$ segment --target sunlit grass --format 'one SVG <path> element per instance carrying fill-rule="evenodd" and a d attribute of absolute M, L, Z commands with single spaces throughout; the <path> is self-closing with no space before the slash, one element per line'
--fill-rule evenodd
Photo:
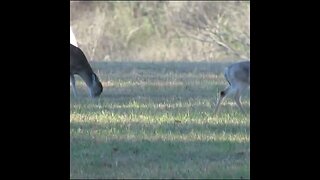
<path fill-rule="evenodd" d="M 220 68 L 212 68 L 216 65 L 211 63 L 174 63 L 174 68 L 166 63 L 136 63 L 132 62 L 106 63 L 92 63 L 104 85 L 104 91 L 100 98 L 94 99 L 89 98 L 83 82 L 78 78 L 77 85 L 81 97 L 74 98 L 71 93 L 70 104 L 70 137 L 71 155 L 70 164 L 71 168 L 70 173 L 70 178 L 241 178 L 249 178 L 250 168 L 250 116 L 242 114 L 231 98 L 224 102 L 218 115 L 212 114 L 218 91 L 224 88 L 227 84 L 223 78 L 222 71 L 226 64 L 215 64 Z M 248 93 L 243 96 L 242 100 L 245 110 L 249 112 L 250 101 Z"/>

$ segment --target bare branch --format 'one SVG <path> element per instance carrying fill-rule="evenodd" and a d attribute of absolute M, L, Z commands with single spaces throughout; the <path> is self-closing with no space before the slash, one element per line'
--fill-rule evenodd
<path fill-rule="evenodd" d="M 217 9 L 218 12 L 211 18 L 208 17 L 208 8 L 206 8 L 207 4 L 205 3 L 196 4 L 196 8 L 190 8 L 190 6 L 185 6 L 183 10 L 179 13 L 178 18 L 178 22 L 185 27 L 179 31 L 184 31 L 183 36 L 179 35 L 179 37 L 185 37 L 193 39 L 198 41 L 207 43 L 214 44 L 224 49 L 226 52 L 231 53 L 238 57 L 248 59 L 246 50 L 240 51 L 235 48 L 234 49 L 234 45 L 240 45 L 243 49 L 247 49 L 247 47 L 250 47 L 250 36 L 245 32 L 240 31 L 236 28 L 232 27 L 233 24 L 230 24 L 229 21 L 236 16 L 229 13 L 232 11 L 226 11 L 222 9 Z M 191 11 L 195 9 L 197 11 Z"/>
<path fill-rule="evenodd" d="M 142 26 L 142 25 L 139 26 L 131 30 L 128 34 L 126 38 L 126 46 L 124 47 L 128 47 L 128 45 L 133 34 L 139 30 Z"/>

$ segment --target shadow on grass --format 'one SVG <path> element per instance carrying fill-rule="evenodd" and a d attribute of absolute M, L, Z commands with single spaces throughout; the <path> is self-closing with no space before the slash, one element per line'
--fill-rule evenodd
<path fill-rule="evenodd" d="M 187 73 L 191 73 L 218 74 L 223 73 L 223 69 L 227 66 L 233 62 L 208 62 L 204 61 L 198 62 L 178 61 L 162 62 L 147 62 L 131 61 L 113 62 L 91 61 L 89 62 L 95 70 L 103 72 L 105 70 L 113 72 L 124 72 L 128 73 L 134 70 L 139 70 L 147 72 L 160 73 L 182 73 L 180 74 Z"/>
<path fill-rule="evenodd" d="M 80 123 L 72 122 L 70 127 L 72 131 L 70 140 L 71 148 L 71 173 L 74 178 L 179 178 L 232 178 L 249 177 L 249 161 L 250 157 L 249 142 L 245 141 L 242 142 L 210 139 L 202 141 L 190 139 L 180 140 L 175 140 L 159 138 L 152 138 L 171 132 L 170 136 L 178 134 L 185 136 L 192 132 L 198 134 L 203 134 L 210 137 L 210 133 L 222 133 L 224 132 L 234 134 L 240 133 L 245 134 L 248 127 L 244 125 L 202 125 L 190 123 L 176 125 L 172 123 L 168 123 L 163 125 L 155 125 L 135 122 L 130 124 L 112 123 L 105 124 L 85 123 Z M 108 134 L 102 132 L 107 132 L 111 129 L 117 129 L 121 132 Z M 155 133 L 156 129 L 159 132 Z"/>
<path fill-rule="evenodd" d="M 156 99 L 162 101 L 175 98 L 184 101 L 195 98 L 214 98 L 211 100 L 215 102 L 218 92 L 226 87 L 227 83 L 223 78 L 223 74 L 224 68 L 233 62 L 111 62 L 91 61 L 90 63 L 95 70 L 100 76 L 101 81 L 105 82 L 103 92 L 99 98 L 111 98 L 111 101 L 118 99 L 124 98 L 131 101 L 141 97 Z M 87 89 L 83 85 L 81 93 L 81 97 L 87 97 Z M 216 79 L 217 74 L 221 79 Z M 111 81 L 111 84 L 106 83 Z"/>
<path fill-rule="evenodd" d="M 169 178 L 173 179 L 180 178 L 211 178 L 228 179 L 233 178 L 237 179 L 250 177 L 250 171 L 249 164 L 250 158 L 246 146 L 240 143 L 236 143 L 227 145 L 223 142 L 202 143 L 200 142 L 179 142 L 143 141 L 134 143 L 125 141 L 99 142 L 87 140 L 87 142 L 82 139 L 75 139 L 71 147 L 72 154 L 70 161 L 70 177 L 78 179 L 89 179 L 93 178 L 104 179 L 109 178 L 113 179 L 134 178 L 154 178 L 158 179 Z M 82 142 L 91 145 L 86 147 L 80 146 Z M 77 153 L 76 148 L 82 148 Z"/>

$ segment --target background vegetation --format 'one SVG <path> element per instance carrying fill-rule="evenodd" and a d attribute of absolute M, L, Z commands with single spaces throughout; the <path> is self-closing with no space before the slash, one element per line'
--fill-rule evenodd
<path fill-rule="evenodd" d="M 80 47 L 85 51 L 89 59 L 102 61 L 129 60 L 168 61 L 175 60 L 204 61 L 202 60 L 213 61 L 240 58 L 249 58 L 250 54 L 250 2 L 246 1 L 229 2 L 205 1 L 152 1 L 148 2 L 128 1 L 99 1 L 95 2 L 83 1 L 72 1 L 70 4 L 70 22 Z"/>

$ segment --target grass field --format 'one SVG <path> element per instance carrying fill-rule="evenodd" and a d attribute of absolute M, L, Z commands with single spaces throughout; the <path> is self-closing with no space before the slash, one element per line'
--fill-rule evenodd
<path fill-rule="evenodd" d="M 218 91 L 224 88 L 227 84 L 223 77 L 223 68 L 230 63 L 188 62 L 91 62 L 92 66 L 97 73 L 103 83 L 104 91 L 99 99 L 90 99 L 83 82 L 77 75 L 77 87 L 80 97 L 74 98 L 70 89 L 70 178 L 250 178 L 250 114 L 243 115 L 232 99 L 228 99 L 222 104 L 219 115 L 212 114 Z M 242 97 L 242 102 L 245 109 L 249 113 L 250 102 L 249 92 Z"/>

